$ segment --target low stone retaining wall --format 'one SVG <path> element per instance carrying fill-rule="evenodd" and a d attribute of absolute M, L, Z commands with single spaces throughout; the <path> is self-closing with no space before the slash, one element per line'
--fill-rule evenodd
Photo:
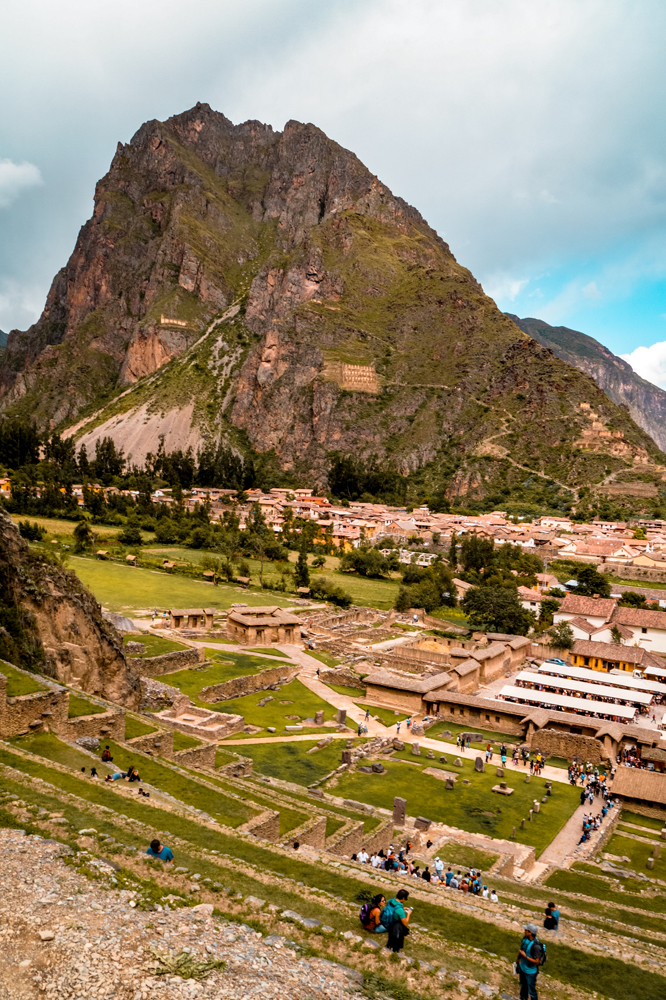
<path fill-rule="evenodd" d="M 296 675 L 301 667 L 295 666 L 282 665 L 269 668 L 256 674 L 237 677 L 222 683 L 205 687 L 200 691 L 199 696 L 201 701 L 213 703 L 232 699 L 264 690 L 278 683 L 286 683 Z"/>
<path fill-rule="evenodd" d="M 301 845 L 310 846 L 316 849 L 323 850 L 325 846 L 326 834 L 325 836 L 327 816 L 318 816 L 313 820 L 308 820 L 303 829 L 298 829 L 290 834 L 289 839 L 284 846 L 291 847 L 297 842 Z"/>
<path fill-rule="evenodd" d="M 72 742 L 83 736 L 91 736 L 123 742 L 125 737 L 125 710 L 109 710 L 108 712 L 68 719 L 65 727 L 59 730 L 55 730 L 67 740 Z"/>
<path fill-rule="evenodd" d="M 615 564 L 603 563 L 598 566 L 598 570 L 603 573 L 611 574 L 626 579 L 659 582 L 666 582 L 666 575 L 663 570 L 655 568 L 628 566 Z"/>
<path fill-rule="evenodd" d="M 173 760 L 184 765 L 199 768 L 203 767 L 213 770 L 215 765 L 216 744 L 207 744 L 200 747 L 187 749 L 173 753 Z"/>
<path fill-rule="evenodd" d="M 393 837 L 393 824 L 392 819 L 387 819 L 372 833 L 362 841 L 364 850 L 371 854 L 383 849 L 386 854 Z"/>
<path fill-rule="evenodd" d="M 179 650 L 153 657 L 138 658 L 133 656 L 127 661 L 133 666 L 141 676 L 152 677 L 198 665 L 203 663 L 205 659 L 204 648 Z"/>
<path fill-rule="evenodd" d="M 253 770 L 253 759 L 237 755 L 238 759 L 230 762 L 217 769 L 217 773 L 227 775 L 233 778 L 245 777 L 251 774 Z"/>
<path fill-rule="evenodd" d="M 333 854 L 340 856 L 351 857 L 351 855 L 360 851 L 363 844 L 364 823 L 361 821 L 354 825 L 335 840 L 336 834 L 332 835 L 331 842 L 326 848 L 327 852 Z"/>
<path fill-rule="evenodd" d="M 161 730 L 154 733 L 136 737 L 126 741 L 127 745 L 135 748 L 140 751 L 151 755 L 156 754 L 168 757 L 173 757 L 173 744 L 174 734 L 173 730 Z"/>
<path fill-rule="evenodd" d="M 245 831 L 269 841 L 276 842 L 279 838 L 280 814 L 276 811 L 262 813 L 242 826 L 238 828 L 241 831 Z"/>
<path fill-rule="evenodd" d="M 335 684 L 353 688 L 365 693 L 365 686 L 359 677 L 346 667 L 335 668 L 320 670 L 320 680 L 328 684 Z"/>

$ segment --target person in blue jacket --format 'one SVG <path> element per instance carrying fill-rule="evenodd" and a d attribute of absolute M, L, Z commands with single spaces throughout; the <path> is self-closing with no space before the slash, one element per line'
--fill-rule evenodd
<path fill-rule="evenodd" d="M 538 1000 L 538 996 L 536 986 L 540 960 L 542 953 L 542 947 L 538 939 L 538 928 L 532 923 L 527 923 L 524 928 L 524 933 L 517 960 L 517 966 L 520 982 L 520 1000 Z"/>

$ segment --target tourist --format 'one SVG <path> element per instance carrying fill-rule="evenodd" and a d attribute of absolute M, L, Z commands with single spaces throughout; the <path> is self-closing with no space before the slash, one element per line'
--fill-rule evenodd
<path fill-rule="evenodd" d="M 365 718 L 366 722 L 369 720 L 370 712 L 369 708 L 366 709 Z"/>
<path fill-rule="evenodd" d="M 369 858 L 368 852 L 363 849 L 358 853 L 357 859 L 359 862 L 364 864 L 368 862 Z"/>
<path fill-rule="evenodd" d="M 440 880 L 443 876 L 444 864 L 439 857 L 436 857 L 435 862 L 435 871 Z"/>
<path fill-rule="evenodd" d="M 459 749 L 461 745 L 461 737 L 459 732 L 456 737 L 456 745 Z"/>
<path fill-rule="evenodd" d="M 91 772 L 90 776 L 93 777 L 98 777 L 98 773 L 96 767 L 94 766 L 92 767 L 91 768 Z"/>
<path fill-rule="evenodd" d="M 382 910 L 386 904 L 384 895 L 380 894 L 374 896 L 371 903 L 362 905 L 359 917 L 364 928 L 371 933 L 387 933 L 387 928 L 382 923 Z"/>
<path fill-rule="evenodd" d="M 489 892 L 488 887 L 484 885 L 483 887 L 482 894 L 482 898 L 487 899 L 489 898 Z"/>
<path fill-rule="evenodd" d="M 492 889 L 490 893 L 490 901 L 495 902 L 499 902 L 498 896 L 496 892 L 496 890 Z"/>
<path fill-rule="evenodd" d="M 125 777 L 129 782 L 141 781 L 140 776 L 136 767 L 130 766 L 127 771 Z"/>
<path fill-rule="evenodd" d="M 112 762 L 113 760 L 111 755 L 109 746 L 107 745 L 103 751 L 101 757 L 101 762 Z"/>
<path fill-rule="evenodd" d="M 424 881 L 429 882 L 433 881 L 432 880 L 432 876 L 428 866 L 426 864 L 426 866 L 421 877 Z"/>
<path fill-rule="evenodd" d="M 396 735 L 399 735 L 400 731 L 400 726 L 401 724 L 399 720 L 397 723 L 396 721 Z"/>
<path fill-rule="evenodd" d="M 154 858 L 159 859 L 168 864 L 173 864 L 174 856 L 170 848 L 165 845 L 162 845 L 159 839 L 154 839 L 145 853 Z"/>
<path fill-rule="evenodd" d="M 404 946 L 404 938 L 409 933 L 408 922 L 413 909 L 404 907 L 405 902 L 409 897 L 409 892 L 404 889 L 400 889 L 394 898 L 389 900 L 382 912 L 382 921 L 388 929 L 388 939 L 386 947 L 397 954 Z"/>
<path fill-rule="evenodd" d="M 362 726 L 360 722 L 359 721 L 357 728 L 357 736 L 360 737 L 361 737 L 362 733 Z"/>
<path fill-rule="evenodd" d="M 372 867 L 374 869 L 378 867 L 380 863 L 380 859 L 378 857 L 376 852 L 373 852 L 370 858 L 370 864 Z"/>
<path fill-rule="evenodd" d="M 558 929 L 559 921 L 559 912 L 554 903 L 549 902 L 545 911 L 545 918 L 543 924 L 545 929 L 556 931 Z"/>
<path fill-rule="evenodd" d="M 458 889 L 460 885 L 460 872 L 456 873 L 458 874 L 453 874 L 451 879 L 448 884 L 451 889 Z"/>
<path fill-rule="evenodd" d="M 524 927 L 525 933 L 521 943 L 516 963 L 520 981 L 520 1000 L 538 1000 L 536 985 L 540 960 L 543 953 L 542 945 L 538 940 L 538 930 L 535 924 L 529 923 Z"/>
<path fill-rule="evenodd" d="M 446 886 L 449 887 L 454 876 L 451 867 L 449 867 L 446 872 L 445 877 Z"/>

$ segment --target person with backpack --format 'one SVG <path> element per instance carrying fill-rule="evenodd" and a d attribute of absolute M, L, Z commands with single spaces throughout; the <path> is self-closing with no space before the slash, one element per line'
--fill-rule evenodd
<path fill-rule="evenodd" d="M 536 984 L 539 968 L 546 962 L 546 946 L 538 940 L 538 928 L 532 923 L 527 923 L 524 928 L 525 933 L 521 942 L 516 964 L 520 982 L 520 1000 L 538 1000 Z"/>
<path fill-rule="evenodd" d="M 388 937 L 386 948 L 397 954 L 404 946 L 404 939 L 409 932 L 408 924 L 412 909 L 403 905 L 410 895 L 406 889 L 400 889 L 394 898 L 390 899 L 382 912 L 382 924 L 388 928 Z"/>
<path fill-rule="evenodd" d="M 558 931 L 560 914 L 555 903 L 549 902 L 545 911 L 544 928 L 549 930 Z"/>
<path fill-rule="evenodd" d="M 386 933 L 388 928 L 382 924 L 382 910 L 386 904 L 385 898 L 383 894 L 379 894 L 373 897 L 371 903 L 364 903 L 360 909 L 359 918 L 365 930 L 371 933 Z"/>

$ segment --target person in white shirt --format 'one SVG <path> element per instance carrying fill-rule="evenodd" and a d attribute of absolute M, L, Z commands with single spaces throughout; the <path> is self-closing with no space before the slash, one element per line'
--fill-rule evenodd
<path fill-rule="evenodd" d="M 370 861 L 372 868 L 378 868 L 381 862 L 381 860 L 375 852 L 373 852 Z"/>
<path fill-rule="evenodd" d="M 487 886 L 483 886 L 482 894 L 482 898 L 487 899 L 489 898 L 489 891 Z"/>
<path fill-rule="evenodd" d="M 361 850 L 357 856 L 357 861 L 364 864 L 368 862 L 369 856 L 365 850 Z"/>
<path fill-rule="evenodd" d="M 494 902 L 498 902 L 498 896 L 494 888 L 491 892 L 490 897 L 490 901 Z"/>
<path fill-rule="evenodd" d="M 435 871 L 438 876 L 441 880 L 444 868 L 444 864 L 438 856 L 435 860 Z"/>

